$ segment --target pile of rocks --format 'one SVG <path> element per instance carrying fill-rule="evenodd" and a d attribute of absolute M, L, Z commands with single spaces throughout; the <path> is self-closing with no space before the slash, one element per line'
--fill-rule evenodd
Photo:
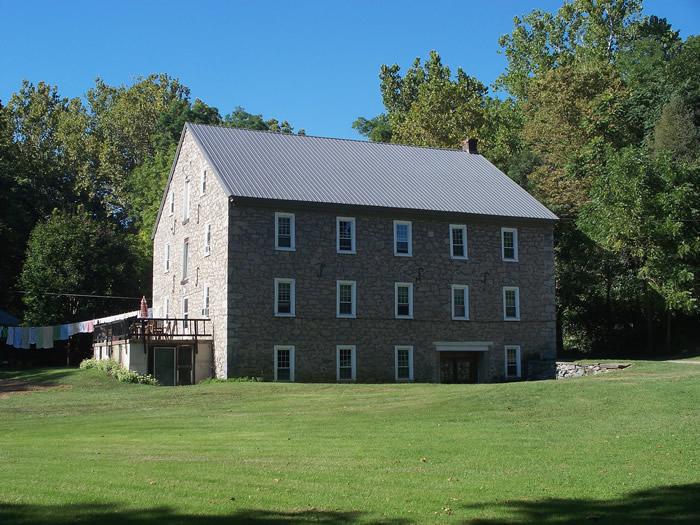
<path fill-rule="evenodd" d="M 562 379 L 585 376 L 588 375 L 594 375 L 612 370 L 623 369 L 629 366 L 629 364 L 621 363 L 609 363 L 583 364 L 578 364 L 570 362 L 556 362 L 556 379 Z"/>

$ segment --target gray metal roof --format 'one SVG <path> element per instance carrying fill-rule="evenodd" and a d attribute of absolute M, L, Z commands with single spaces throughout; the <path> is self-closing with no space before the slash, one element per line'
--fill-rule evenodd
<path fill-rule="evenodd" d="M 256 131 L 188 123 L 186 127 L 193 135 L 230 196 L 251 198 L 450 212 L 481 215 L 556 220 L 556 216 L 482 156 L 459 150 L 418 147 Z"/>

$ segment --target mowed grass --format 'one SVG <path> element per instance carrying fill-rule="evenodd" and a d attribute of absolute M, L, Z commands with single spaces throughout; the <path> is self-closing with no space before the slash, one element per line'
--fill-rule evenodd
<path fill-rule="evenodd" d="M 629 369 L 581 379 L 484 385 L 369 385 L 232 383 L 173 388 L 121 384 L 92 370 L 58 369 L 0 373 L 0 378 L 18 378 L 54 386 L 49 390 L 0 396 L 0 523 L 214 523 L 644 523 L 697 523 L 700 518 L 700 365 L 637 361 Z"/>

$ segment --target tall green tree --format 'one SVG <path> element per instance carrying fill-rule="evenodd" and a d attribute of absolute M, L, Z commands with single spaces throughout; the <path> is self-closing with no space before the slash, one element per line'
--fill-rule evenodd
<path fill-rule="evenodd" d="M 24 321 L 32 325 L 54 324 L 74 320 L 87 319 L 113 312 L 115 306 L 100 299 L 78 298 L 50 294 L 56 293 L 98 295 L 114 295 L 137 296 L 143 291 L 134 270 L 133 252 L 128 249 L 128 239 L 116 226 L 103 220 L 97 220 L 85 211 L 80 209 L 75 212 L 56 211 L 46 220 L 38 223 L 31 233 L 19 284 L 26 293 L 23 297 L 26 306 Z"/>

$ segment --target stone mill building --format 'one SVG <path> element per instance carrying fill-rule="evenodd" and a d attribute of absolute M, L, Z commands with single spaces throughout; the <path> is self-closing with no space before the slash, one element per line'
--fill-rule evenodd
<path fill-rule="evenodd" d="M 154 230 L 153 304 L 156 317 L 209 319 L 213 348 L 210 374 L 220 377 L 254 376 L 276 381 L 439 382 L 490 382 L 524 378 L 528 361 L 555 358 L 555 304 L 553 226 L 557 217 L 477 152 L 476 141 L 466 141 L 462 150 L 417 147 L 186 124 L 175 157 Z"/>

